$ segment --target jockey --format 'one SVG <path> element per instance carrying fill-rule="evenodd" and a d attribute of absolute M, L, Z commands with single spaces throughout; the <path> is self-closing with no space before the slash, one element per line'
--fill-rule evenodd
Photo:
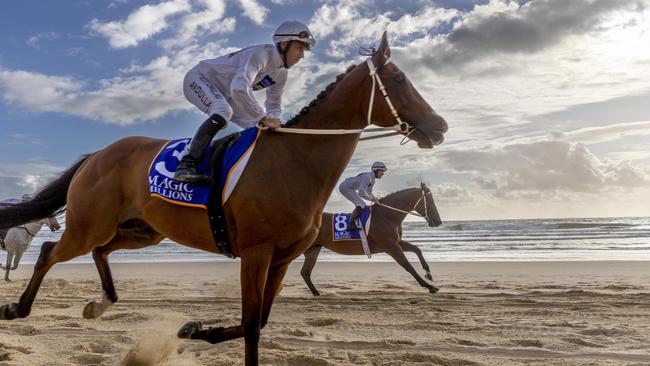
<path fill-rule="evenodd" d="M 356 222 L 366 205 L 366 204 L 362 198 L 371 201 L 375 203 L 379 201 L 379 198 L 373 195 L 372 190 L 375 183 L 376 179 L 381 179 L 387 169 L 386 165 L 379 161 L 377 161 L 372 164 L 370 172 L 361 173 L 353 177 L 346 178 L 339 186 L 339 190 L 343 196 L 349 200 L 355 205 L 355 209 L 352 211 L 348 227 L 348 230 L 359 230 L 360 228 L 356 226 Z"/>
<path fill-rule="evenodd" d="M 286 21 L 279 26 L 273 36 L 274 45 L 268 44 L 251 46 L 232 53 L 215 58 L 201 61 L 186 74 L 183 85 L 184 96 L 193 104 L 210 117 L 201 125 L 191 141 L 188 154 L 184 156 L 179 164 L 174 177 L 177 181 L 186 182 L 209 181 L 209 177 L 197 174 L 196 165 L 200 159 L 204 150 L 216 133 L 230 121 L 243 128 L 247 128 L 262 124 L 270 128 L 280 128 L 281 99 L 289 69 L 304 57 L 304 52 L 314 46 L 316 42 L 307 26 L 297 21 Z M 266 89 L 266 111 L 260 107 L 252 92 L 257 91 Z"/>

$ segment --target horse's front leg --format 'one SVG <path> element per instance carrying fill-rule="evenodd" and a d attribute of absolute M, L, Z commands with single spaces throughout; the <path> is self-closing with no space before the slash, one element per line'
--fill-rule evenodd
<path fill-rule="evenodd" d="M 203 329 L 201 323 L 197 321 L 189 322 L 180 329 L 177 335 L 181 338 L 204 340 L 211 343 L 217 343 L 243 336 L 245 340 L 246 366 L 258 366 L 258 345 L 261 327 L 263 299 L 273 251 L 272 245 L 257 245 L 244 250 L 241 254 L 241 282 L 242 304 L 242 318 L 241 325 L 225 328 L 219 327 Z"/>
<path fill-rule="evenodd" d="M 426 273 L 425 278 L 430 279 L 428 280 L 433 280 L 428 263 L 426 261 L 421 250 L 416 246 L 404 240 L 400 240 L 399 243 L 403 250 L 404 251 L 410 251 L 415 253 L 418 257 L 422 266 Z"/>
<path fill-rule="evenodd" d="M 395 245 L 391 245 L 386 248 L 386 253 L 393 257 L 397 263 L 401 265 L 406 271 L 410 273 L 421 286 L 427 288 L 431 294 L 435 294 L 439 289 L 434 286 L 430 284 L 422 278 L 420 276 L 410 263 L 404 254 L 401 246 L 397 243 L 393 244 Z"/>

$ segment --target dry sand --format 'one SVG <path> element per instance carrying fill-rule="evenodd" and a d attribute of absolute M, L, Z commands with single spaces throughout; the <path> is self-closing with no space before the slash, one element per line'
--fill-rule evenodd
<path fill-rule="evenodd" d="M 622 262 L 434 263 L 430 266 L 440 293 L 431 296 L 395 263 L 318 263 L 312 278 L 324 296 L 313 298 L 299 276 L 300 262 L 291 267 L 281 294 L 275 303 L 269 324 L 263 331 L 260 345 L 261 363 L 267 365 L 650 365 L 650 267 L 648 262 Z M 243 340 L 235 340 L 216 345 L 174 338 L 178 328 L 187 321 L 198 319 L 209 325 L 228 326 L 240 321 L 238 263 L 112 264 L 120 300 L 98 320 L 85 320 L 80 315 L 86 302 L 100 297 L 98 276 L 93 265 L 71 264 L 59 265 L 48 275 L 35 302 L 32 313 L 27 319 L 0 322 L 0 365 L 239 365 L 243 363 Z M 32 267 L 24 265 L 13 277 L 13 283 L 1 283 L 0 303 L 15 302 L 27 283 Z"/>

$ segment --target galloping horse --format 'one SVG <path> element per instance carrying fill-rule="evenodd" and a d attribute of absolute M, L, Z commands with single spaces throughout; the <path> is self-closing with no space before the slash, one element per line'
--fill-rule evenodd
<path fill-rule="evenodd" d="M 11 270 L 16 270 L 24 253 L 29 247 L 32 241 L 41 229 L 43 225 L 47 225 L 52 232 L 59 230 L 60 226 L 55 216 L 51 216 L 40 220 L 20 225 L 8 230 L 5 237 L 0 239 L 0 246 L 7 252 L 6 265 L 0 264 L 0 269 L 5 269 L 5 281 L 10 281 L 9 274 Z"/>
<path fill-rule="evenodd" d="M 258 347 L 260 332 L 267 322 L 273 301 L 279 291 L 289 263 L 311 245 L 318 233 L 325 204 L 352 155 L 359 139 L 359 133 L 328 136 L 295 134 L 264 130 L 259 138 L 246 169 L 224 207 L 227 227 L 234 254 L 241 258 L 242 315 L 240 324 L 231 327 L 202 329 L 200 322 L 190 322 L 179 330 L 179 337 L 204 340 L 213 343 L 245 337 L 245 365 L 258 365 Z M 32 200 L 0 211 L 0 229 L 50 215 L 66 205 L 66 228 L 59 242 L 44 242 L 29 284 L 18 302 L 0 306 L 0 319 L 11 319 L 28 316 L 43 278 L 52 266 L 92 251 L 100 276 L 105 299 L 111 303 L 117 300 L 107 259 L 112 250 L 154 245 L 167 238 L 192 248 L 220 254 L 211 232 L 205 210 L 171 204 L 150 196 L 147 176 L 149 163 L 168 141 L 143 137 L 129 137 L 118 141 L 99 151 L 84 157 L 47 186 Z M 358 129 L 366 127 L 370 120 L 378 126 L 394 126 L 398 121 L 403 134 L 415 140 L 420 148 L 430 148 L 442 142 L 448 124 L 425 101 L 398 67 L 389 61 L 390 51 L 385 32 L 379 47 L 366 61 L 350 68 L 286 125 L 300 129 Z"/>
<path fill-rule="evenodd" d="M 425 219 L 430 227 L 437 227 L 442 223 L 429 189 L 425 184 L 421 182 L 421 187 L 405 189 L 391 194 L 380 199 L 379 203 L 372 206 L 372 216 L 370 229 L 367 235 L 367 241 L 371 253 L 387 253 L 408 272 L 412 275 L 421 286 L 427 288 L 431 294 L 437 293 L 438 289 L 421 278 L 405 256 L 403 251 L 411 251 L 416 253 L 426 273 L 426 278 L 432 280 L 430 269 L 418 247 L 401 239 L 402 235 L 401 223 L 412 210 Z M 315 265 L 322 246 L 336 253 L 347 255 L 364 255 L 361 239 L 354 242 L 333 240 L 332 213 L 323 213 L 323 224 L 317 238 L 304 253 L 305 259 L 301 272 L 302 277 L 314 296 L 319 296 L 320 294 L 311 281 L 311 273 Z"/>

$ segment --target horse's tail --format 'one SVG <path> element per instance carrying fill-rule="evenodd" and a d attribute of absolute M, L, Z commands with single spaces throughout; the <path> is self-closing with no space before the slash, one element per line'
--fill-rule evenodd
<path fill-rule="evenodd" d="M 69 186 L 76 172 L 80 167 L 92 154 L 85 155 L 71 167 L 66 170 L 57 178 L 50 182 L 35 194 L 30 200 L 0 208 L 0 229 L 7 229 L 13 227 L 32 221 L 55 215 L 63 211 L 66 204 L 66 199 Z"/>

